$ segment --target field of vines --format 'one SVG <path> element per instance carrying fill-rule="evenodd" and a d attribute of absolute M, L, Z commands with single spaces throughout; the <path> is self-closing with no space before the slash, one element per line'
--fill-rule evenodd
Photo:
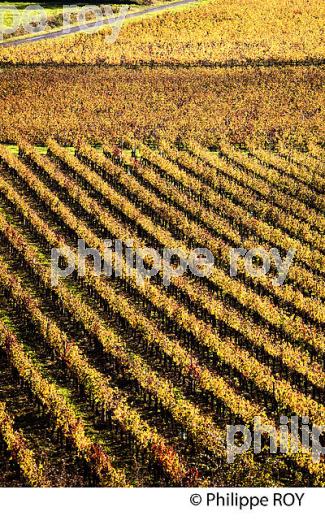
<path fill-rule="evenodd" d="M 21 134 L 10 144 L 0 144 L 0 486 L 130 487 L 159 486 L 325 486 L 325 461 L 316 462 L 298 441 L 298 449 L 270 455 L 265 434 L 261 453 L 245 452 L 231 464 L 227 463 L 226 425 L 242 424 L 252 428 L 257 415 L 280 436 L 279 416 L 298 416 L 300 432 L 303 417 L 308 417 L 311 425 L 325 425 L 324 318 L 325 220 L 324 216 L 325 148 L 313 138 L 302 146 L 282 140 L 267 146 L 251 140 L 239 147 L 221 137 L 213 148 L 188 136 L 181 139 L 140 139 L 131 133 L 95 142 L 79 137 L 66 142 L 52 136 L 37 145 Z M 186 252 L 198 247 L 208 247 L 216 259 L 210 277 L 194 277 L 189 271 L 165 287 L 160 273 L 138 285 L 135 266 L 126 268 L 126 256 L 122 256 L 122 276 L 95 276 L 90 259 L 83 278 L 76 271 L 56 285 L 51 284 L 51 249 L 68 247 L 76 254 L 78 238 L 104 255 L 104 239 L 133 240 L 134 247 L 181 248 Z M 240 262 L 237 278 L 229 275 L 229 250 L 236 247 L 278 249 L 283 257 L 290 247 L 297 251 L 283 286 L 273 286 L 270 276 L 252 277 Z"/>
<path fill-rule="evenodd" d="M 324 29 L 325 5 L 318 0 L 248 0 L 200 0 L 194 5 L 190 5 L 161 14 L 136 20 L 127 20 L 122 26 L 115 44 L 107 44 L 105 38 L 108 28 L 91 35 L 83 33 L 62 38 L 40 41 L 16 47 L 0 47 L 0 63 L 25 64 L 75 64 L 144 66 L 167 66 L 204 66 L 215 67 L 219 65 L 299 63 L 324 63 Z"/>

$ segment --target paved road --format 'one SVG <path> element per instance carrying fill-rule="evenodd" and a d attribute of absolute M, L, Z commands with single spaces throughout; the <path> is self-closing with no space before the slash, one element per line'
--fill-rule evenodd
<path fill-rule="evenodd" d="M 197 2 L 197 0 L 180 0 L 175 2 L 159 6 L 152 6 L 137 12 L 129 13 L 124 17 L 116 17 L 110 18 L 100 21 L 87 23 L 87 29 L 97 28 L 103 27 L 103 25 L 110 25 L 119 21 L 140 17 L 145 14 L 173 9 L 180 6 Z M 85 29 L 84 25 L 78 26 L 71 27 L 68 31 L 64 30 L 52 31 L 51 33 L 33 36 L 27 36 L 15 41 L 8 41 L 0 43 L 0 47 L 12 47 L 38 41 L 52 39 L 62 37 L 73 34 L 76 34 L 84 31 Z"/>

